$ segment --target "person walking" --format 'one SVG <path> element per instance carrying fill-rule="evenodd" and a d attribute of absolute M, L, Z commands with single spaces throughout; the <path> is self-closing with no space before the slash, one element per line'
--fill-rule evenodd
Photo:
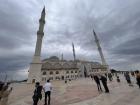
<path fill-rule="evenodd" d="M 4 83 L 0 81 L 0 101 L 2 97 L 2 95 L 4 85 Z"/>
<path fill-rule="evenodd" d="M 90 76 L 93 81 L 93 76 L 95 75 L 90 75 Z"/>
<path fill-rule="evenodd" d="M 8 98 L 12 90 L 12 86 L 9 90 L 8 87 L 9 89 L 9 84 L 8 84 L 4 86 L 1 91 L 1 96 L 0 105 L 8 105 Z"/>
<path fill-rule="evenodd" d="M 108 77 L 111 82 L 113 80 L 112 75 L 111 73 L 108 73 Z"/>
<path fill-rule="evenodd" d="M 109 90 L 107 84 L 107 78 L 105 76 L 101 75 L 100 80 L 101 80 L 105 90 L 105 93 L 109 93 Z"/>
<path fill-rule="evenodd" d="M 140 89 L 140 72 L 138 71 L 136 71 L 136 78 L 137 84 L 139 87 Z"/>
<path fill-rule="evenodd" d="M 125 76 L 126 80 L 129 85 L 129 86 L 133 86 L 131 80 L 129 73 L 130 72 L 126 72 Z"/>
<path fill-rule="evenodd" d="M 119 76 L 117 76 L 117 77 L 117 81 L 119 84 L 120 80 Z"/>
<path fill-rule="evenodd" d="M 42 87 L 39 82 L 36 82 L 35 87 L 34 94 L 32 98 L 33 98 L 33 105 L 38 105 L 38 101 L 42 99 L 42 92 L 41 94 L 42 90 Z"/>
<path fill-rule="evenodd" d="M 100 85 L 100 80 L 97 75 L 93 75 L 93 77 L 97 85 L 98 91 L 101 92 L 102 92 L 101 83 Z"/>
<path fill-rule="evenodd" d="M 47 81 L 43 87 L 43 88 L 45 92 L 45 104 L 43 105 L 50 105 L 51 97 L 52 83 L 51 85 L 50 80 L 47 80 Z M 47 100 L 48 97 L 48 102 Z"/>

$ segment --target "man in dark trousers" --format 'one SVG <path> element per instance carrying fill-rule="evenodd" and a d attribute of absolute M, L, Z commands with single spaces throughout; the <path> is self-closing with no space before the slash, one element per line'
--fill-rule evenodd
<path fill-rule="evenodd" d="M 47 80 L 47 81 L 43 87 L 45 92 L 45 104 L 43 105 L 50 105 L 51 96 L 52 84 L 51 85 L 50 80 Z M 47 100 L 48 97 L 48 102 Z"/>
<path fill-rule="evenodd" d="M 108 77 L 111 82 L 113 80 L 112 75 L 111 73 L 108 73 Z"/>
<path fill-rule="evenodd" d="M 102 89 L 100 84 L 100 80 L 97 75 L 93 75 L 93 77 L 97 85 L 99 93 L 100 92 L 102 92 Z"/>
<path fill-rule="evenodd" d="M 131 79 L 129 73 L 130 72 L 126 72 L 125 76 L 126 80 L 129 85 L 129 86 L 133 86 L 132 81 L 131 83 Z"/>
<path fill-rule="evenodd" d="M 138 71 L 134 72 L 136 73 L 136 80 L 139 87 L 140 89 L 140 72 Z"/>
<path fill-rule="evenodd" d="M 109 93 L 109 90 L 107 84 L 107 78 L 105 76 L 101 75 L 100 80 L 101 80 L 104 87 L 106 93 Z"/>
<path fill-rule="evenodd" d="M 39 82 L 36 82 L 35 87 L 34 94 L 32 98 L 33 98 L 33 105 L 37 105 L 40 98 L 41 101 L 42 97 L 42 92 L 41 94 L 42 90 L 42 87 Z"/>

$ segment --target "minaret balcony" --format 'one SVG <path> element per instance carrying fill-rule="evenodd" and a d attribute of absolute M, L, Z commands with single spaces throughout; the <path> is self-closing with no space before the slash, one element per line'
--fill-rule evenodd
<path fill-rule="evenodd" d="M 42 19 L 42 18 L 38 21 L 41 23 L 45 24 L 45 20 Z"/>
<path fill-rule="evenodd" d="M 44 36 L 44 32 L 37 31 L 37 35 L 39 35 L 40 37 L 40 35 Z"/>

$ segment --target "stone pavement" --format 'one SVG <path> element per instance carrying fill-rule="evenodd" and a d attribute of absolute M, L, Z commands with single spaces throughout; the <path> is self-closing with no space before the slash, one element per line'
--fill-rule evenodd
<path fill-rule="evenodd" d="M 91 98 L 95 97 L 99 94 L 95 85 L 93 81 L 90 80 L 92 79 L 82 79 L 78 80 L 72 81 L 67 84 L 64 84 L 64 81 L 58 81 L 54 83 L 53 84 L 52 99 L 51 104 L 54 105 L 64 105 L 78 102 L 83 101 L 89 99 L 93 99 Z M 33 90 L 34 86 L 30 84 L 17 84 L 22 86 L 17 86 L 14 90 L 16 91 L 12 93 L 9 101 L 10 105 L 32 105 L 32 98 Z M 39 104 L 39 105 L 43 105 L 44 101 L 43 102 L 44 98 Z"/>
<path fill-rule="evenodd" d="M 61 81 L 57 82 L 53 82 L 53 89 L 52 96 L 51 105 L 139 105 L 140 90 L 136 85 L 133 87 L 128 86 L 124 78 L 122 77 L 121 77 L 123 81 L 120 82 L 122 83 L 117 83 L 115 79 L 113 82 L 109 82 L 110 93 L 109 94 L 105 93 L 98 93 L 97 88 L 95 82 L 90 79 L 81 79 L 69 82 L 68 84 L 63 84 L 65 83 Z M 10 104 L 8 105 L 32 105 L 32 97 L 34 86 L 30 84 L 20 84 L 16 85 L 14 90 L 15 90 L 12 94 L 9 101 Z M 44 100 L 43 100 L 39 102 L 39 105 L 43 105 Z M 136 82 L 133 78 L 133 82 L 135 83 Z"/>
<path fill-rule="evenodd" d="M 136 84 L 135 83 L 133 87 L 130 86 L 129 87 L 127 83 L 123 81 L 123 82 L 118 85 L 120 86 L 115 87 L 110 89 L 110 93 L 109 94 L 107 93 L 103 93 L 96 97 L 95 98 L 84 101 L 78 103 L 70 104 L 68 105 L 140 105 L 140 90 Z M 134 80 L 131 81 L 135 82 Z"/>

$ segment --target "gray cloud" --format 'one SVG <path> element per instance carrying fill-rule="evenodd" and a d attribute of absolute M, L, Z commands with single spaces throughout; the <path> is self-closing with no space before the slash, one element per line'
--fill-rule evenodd
<path fill-rule="evenodd" d="M 113 53 L 119 54 L 130 55 L 139 55 L 140 53 L 140 49 L 139 44 L 140 46 L 140 40 L 139 42 L 140 38 L 136 38 L 138 39 L 135 39 L 128 41 L 123 44 L 120 45 L 115 48 L 118 50 L 114 50 Z"/>
<path fill-rule="evenodd" d="M 115 0 L 110 0 L 106 1 L 102 0 L 87 0 L 89 1 L 81 0 L 69 0 L 71 1 L 63 0 L 45 0 L 46 12 L 46 22 L 44 31 L 45 33 L 43 41 L 42 55 L 42 59 L 54 55 L 60 56 L 63 52 L 65 59 L 72 59 L 72 50 L 71 43 L 74 42 L 78 59 L 83 59 L 95 61 L 100 61 L 100 57 L 97 48 L 93 35 L 92 30 L 94 28 L 100 40 L 103 50 L 106 59 L 110 66 L 119 69 L 130 69 L 138 67 L 140 55 L 139 41 L 140 37 L 140 33 L 139 29 L 140 25 L 140 11 L 139 7 L 140 1 L 138 0 L 129 1 Z M 0 3 L 0 71 L 18 71 L 18 73 L 23 70 L 27 70 L 32 59 L 34 53 L 34 49 L 36 40 L 36 34 L 38 27 L 38 22 L 43 5 L 43 1 L 33 0 L 13 0 L 15 1 L 7 0 L 1 0 Z"/>

